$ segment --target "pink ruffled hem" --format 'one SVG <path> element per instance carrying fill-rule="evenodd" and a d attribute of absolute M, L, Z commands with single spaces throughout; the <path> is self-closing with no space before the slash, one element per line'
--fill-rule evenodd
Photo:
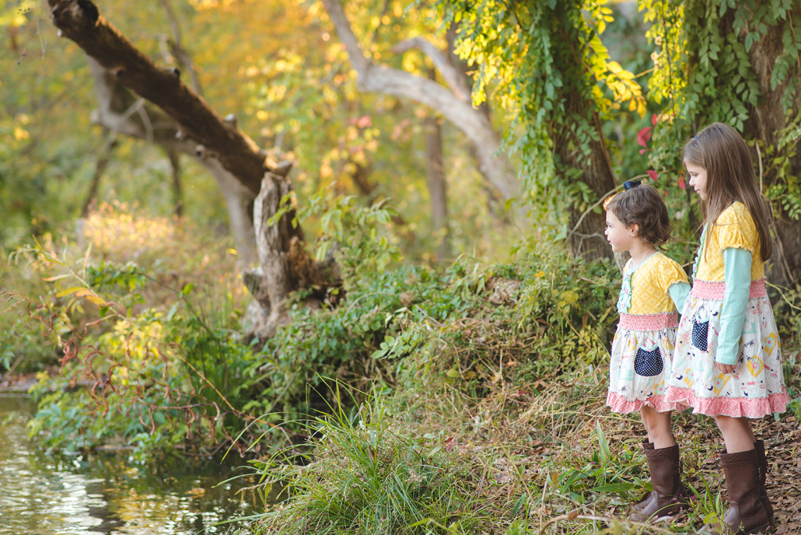
<path fill-rule="evenodd" d="M 725 282 L 706 281 L 695 279 L 691 290 L 691 295 L 696 298 L 716 300 L 723 300 L 725 292 Z M 765 279 L 762 278 L 751 282 L 749 293 L 749 299 L 767 296 L 765 283 Z"/>
<path fill-rule="evenodd" d="M 742 397 L 737 398 L 719 397 L 705 398 L 697 396 L 693 390 L 686 388 L 680 388 L 669 386 L 665 396 L 666 400 L 673 403 L 689 405 L 693 409 L 693 413 L 709 416 L 726 416 L 738 418 L 744 417 L 749 418 L 761 418 L 767 415 L 785 412 L 786 407 L 790 400 L 785 387 L 781 392 L 765 397 L 754 398 Z"/>
<path fill-rule="evenodd" d="M 645 400 L 641 400 L 637 399 L 630 401 L 615 392 L 608 392 L 606 403 L 613 412 L 625 414 L 638 411 L 644 406 L 648 406 L 653 408 L 659 412 L 664 412 L 677 410 L 682 411 L 690 407 L 686 405 L 667 401 L 664 395 L 658 395 L 652 396 Z"/>

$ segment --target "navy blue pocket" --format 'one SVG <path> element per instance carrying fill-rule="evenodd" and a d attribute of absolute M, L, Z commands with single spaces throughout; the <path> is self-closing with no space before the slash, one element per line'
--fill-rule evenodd
<path fill-rule="evenodd" d="M 692 339 L 692 344 L 694 346 L 702 351 L 707 351 L 708 345 L 708 337 L 709 319 L 701 322 L 694 318 L 693 320 Z"/>
<path fill-rule="evenodd" d="M 663 362 L 660 350 L 658 347 L 648 351 L 642 348 L 638 349 L 635 359 L 634 368 L 636 373 L 641 376 L 649 377 L 659 375 L 663 369 Z"/>

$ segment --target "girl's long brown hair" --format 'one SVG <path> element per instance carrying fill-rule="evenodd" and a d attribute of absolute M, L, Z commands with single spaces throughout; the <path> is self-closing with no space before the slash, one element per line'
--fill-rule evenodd
<path fill-rule="evenodd" d="M 722 123 L 713 123 L 701 131 L 684 146 L 683 161 L 704 168 L 706 172 L 706 201 L 702 200 L 701 205 L 705 223 L 715 223 L 722 212 L 735 201 L 743 202 L 753 219 L 759 236 L 761 246 L 760 250 L 762 262 L 768 260 L 772 253 L 771 239 L 768 230 L 768 214 L 757 184 L 750 152 L 744 140 L 734 128 Z"/>

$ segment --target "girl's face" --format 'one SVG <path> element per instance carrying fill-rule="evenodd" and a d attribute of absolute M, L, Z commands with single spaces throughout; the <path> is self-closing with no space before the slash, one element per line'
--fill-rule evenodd
<path fill-rule="evenodd" d="M 612 211 L 606 211 L 606 220 L 607 226 L 605 232 L 607 239 L 615 253 L 631 250 L 637 239 L 637 229 L 635 224 L 631 228 L 627 228 L 616 216 Z"/>
<path fill-rule="evenodd" d="M 699 195 L 702 200 L 707 200 L 706 187 L 707 189 L 707 171 L 702 167 L 685 161 L 684 163 L 690 177 L 689 183 Z"/>

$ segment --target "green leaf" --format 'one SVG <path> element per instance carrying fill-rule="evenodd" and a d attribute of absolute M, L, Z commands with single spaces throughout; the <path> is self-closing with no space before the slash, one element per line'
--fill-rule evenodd
<path fill-rule="evenodd" d="M 601 462 L 606 462 L 612 459 L 612 456 L 610 451 L 609 446 L 602 429 L 599 421 L 596 428 L 599 442 L 601 457 Z"/>

